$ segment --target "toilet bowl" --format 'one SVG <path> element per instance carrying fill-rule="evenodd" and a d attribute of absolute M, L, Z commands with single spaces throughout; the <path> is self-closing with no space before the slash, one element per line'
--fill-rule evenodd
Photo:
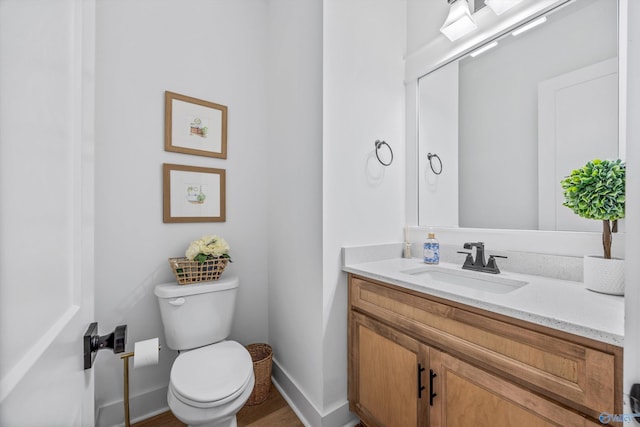
<path fill-rule="evenodd" d="M 252 358 L 247 349 L 236 341 L 226 340 L 230 332 L 239 282 L 237 277 L 230 277 L 217 281 L 186 285 L 179 285 L 175 282 L 156 285 L 154 292 L 158 299 L 167 347 L 180 352 L 171 369 L 167 398 L 169 407 L 177 419 L 190 426 L 217 427 L 236 427 L 236 414 L 250 397 L 255 383 Z"/>
<path fill-rule="evenodd" d="M 219 343 L 182 353 L 176 359 L 171 370 L 168 397 L 168 405 L 174 415 L 181 421 L 191 426 L 224 427 L 236 427 L 236 414 L 248 400 L 255 382 L 251 357 L 242 345 L 234 341 L 224 341 Z"/>

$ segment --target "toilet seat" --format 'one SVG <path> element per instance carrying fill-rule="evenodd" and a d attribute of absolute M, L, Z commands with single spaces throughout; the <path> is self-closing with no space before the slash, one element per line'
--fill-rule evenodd
<path fill-rule="evenodd" d="M 237 398 L 246 388 L 253 378 L 253 366 L 251 356 L 245 347 L 234 341 L 225 341 L 180 354 L 172 366 L 170 377 L 170 387 L 177 399 L 190 406 L 201 408 L 210 408 L 222 405 Z"/>

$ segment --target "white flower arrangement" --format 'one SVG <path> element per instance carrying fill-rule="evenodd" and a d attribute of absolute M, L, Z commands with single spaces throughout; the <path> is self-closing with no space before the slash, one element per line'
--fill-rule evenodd
<path fill-rule="evenodd" d="M 226 241 L 221 237 L 214 235 L 213 236 L 205 235 L 200 239 L 192 241 L 185 254 L 188 259 L 192 261 L 197 261 L 201 264 L 207 260 L 217 258 L 219 257 L 228 259 L 231 263 L 231 258 L 229 254 L 230 248 Z"/>

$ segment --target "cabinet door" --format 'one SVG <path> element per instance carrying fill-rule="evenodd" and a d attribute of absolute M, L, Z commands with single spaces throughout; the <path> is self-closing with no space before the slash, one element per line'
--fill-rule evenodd
<path fill-rule="evenodd" d="M 433 391 L 436 395 L 430 413 L 431 427 L 463 427 L 467 426 L 480 427 L 500 427 L 523 426 L 531 427 L 548 426 L 570 427 L 575 426 L 601 426 L 601 425 L 538 395 L 443 352 L 430 349 L 430 368 L 436 375 L 433 381 Z"/>
<path fill-rule="evenodd" d="M 362 420 L 367 426 L 406 427 L 427 426 L 428 386 L 428 368 L 428 348 L 417 341 L 397 331 L 370 318 L 351 311 L 350 318 L 350 330 L 349 393 L 350 407 Z"/>
<path fill-rule="evenodd" d="M 503 315 L 498 319 L 493 318 L 491 313 L 479 313 L 477 309 L 468 310 L 459 305 L 454 307 L 441 300 L 433 300 L 426 297 L 414 295 L 393 287 L 351 275 L 350 282 L 350 308 L 406 331 L 423 342 L 463 358 L 473 364 L 488 367 L 494 372 L 574 409 L 597 419 L 602 412 L 617 413 L 622 412 L 622 348 L 616 347 L 577 337 L 568 339 L 565 333 L 562 337 L 555 335 L 556 331 L 537 325 L 512 324 Z"/>

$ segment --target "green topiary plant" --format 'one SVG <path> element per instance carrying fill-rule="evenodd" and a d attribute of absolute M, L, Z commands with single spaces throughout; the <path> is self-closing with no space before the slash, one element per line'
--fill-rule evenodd
<path fill-rule="evenodd" d="M 581 217 L 603 221 L 603 237 L 604 259 L 611 259 L 611 252 L 612 232 L 617 232 L 617 220 L 623 218 L 625 214 L 625 189 L 626 165 L 620 159 L 614 160 L 603 160 L 595 159 L 587 163 L 584 167 L 572 171 L 570 175 L 561 180 L 565 201 L 563 205 L 568 207 Z"/>

